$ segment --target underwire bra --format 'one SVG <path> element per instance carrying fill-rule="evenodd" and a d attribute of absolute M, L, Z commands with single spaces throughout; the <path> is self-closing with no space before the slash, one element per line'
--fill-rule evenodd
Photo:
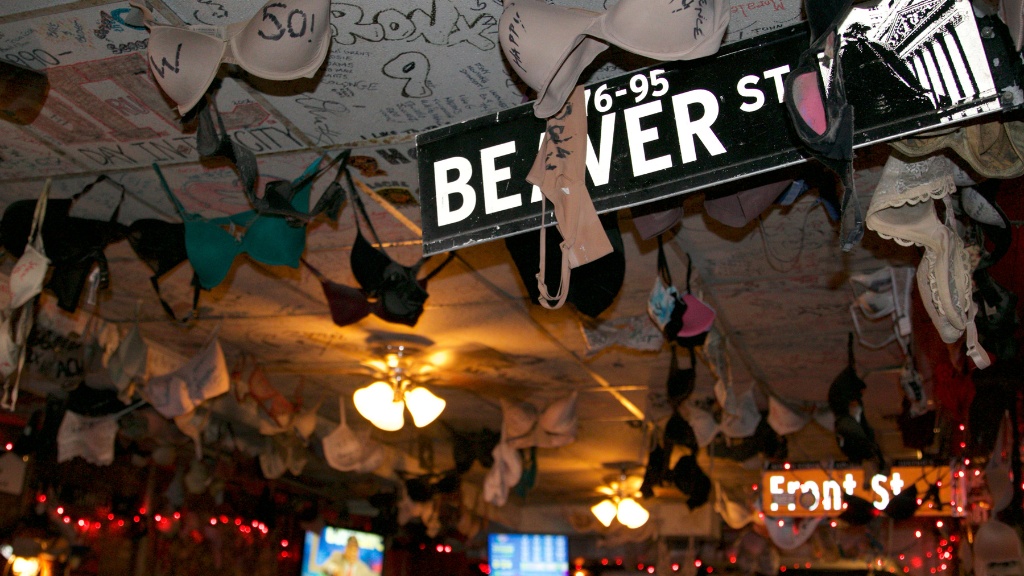
<path fill-rule="evenodd" d="M 185 114 L 200 100 L 212 82 L 221 63 L 236 64 L 255 76 L 271 80 L 288 80 L 314 76 L 327 55 L 331 39 L 330 0 L 269 0 L 249 19 L 223 26 L 175 26 L 157 23 L 147 0 L 131 0 L 130 4 L 142 12 L 143 20 L 150 31 L 148 58 L 153 77 L 161 88 L 177 105 L 179 113 Z"/>

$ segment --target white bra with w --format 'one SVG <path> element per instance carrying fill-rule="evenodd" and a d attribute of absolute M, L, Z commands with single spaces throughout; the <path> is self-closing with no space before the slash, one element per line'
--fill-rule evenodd
<path fill-rule="evenodd" d="M 287 80 L 314 76 L 327 55 L 330 43 L 330 0 L 269 0 L 250 19 L 223 26 L 197 26 L 181 27 L 157 23 L 146 0 L 131 0 L 130 4 L 142 12 L 144 22 L 149 29 L 148 58 L 151 71 L 159 86 L 177 105 L 179 113 L 184 114 L 200 100 L 213 80 L 221 63 L 236 64 L 256 77 L 272 80 Z"/>

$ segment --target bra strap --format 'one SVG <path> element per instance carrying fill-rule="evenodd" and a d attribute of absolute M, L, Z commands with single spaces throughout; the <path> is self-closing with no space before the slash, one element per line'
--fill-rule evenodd
<path fill-rule="evenodd" d="M 319 281 L 324 282 L 328 280 L 320 271 L 309 263 L 304 257 L 300 257 L 300 262 L 306 266 L 313 274 Z"/>
<path fill-rule="evenodd" d="M 975 321 L 975 317 L 978 309 L 976 302 L 972 299 L 968 312 L 968 322 L 965 330 L 966 334 L 966 340 L 967 354 L 974 362 L 978 369 L 985 369 L 991 365 L 991 361 L 989 355 L 984 349 L 979 341 L 979 336 Z"/>
<path fill-rule="evenodd" d="M 119 217 L 119 212 L 125 199 L 126 189 L 122 184 L 104 174 L 99 176 L 96 180 L 84 187 L 82 190 L 71 197 L 73 203 L 93 189 L 98 184 L 102 182 L 108 182 L 120 190 L 121 194 L 118 202 L 108 221 L 112 223 L 117 221 Z"/>
<path fill-rule="evenodd" d="M 567 299 L 570 277 L 570 269 L 567 255 L 562 252 L 561 257 L 560 284 L 557 292 L 554 296 L 550 295 L 546 282 L 546 236 L 547 232 L 546 223 L 546 198 L 542 193 L 541 197 L 542 207 L 542 213 L 540 235 L 539 270 L 536 276 L 538 283 L 538 290 L 540 295 L 539 302 L 542 306 L 548 309 L 557 309 L 562 307 Z M 552 305 L 550 301 L 556 301 Z"/>
<path fill-rule="evenodd" d="M 160 182 L 164 190 L 172 201 L 182 218 L 187 219 L 188 215 L 183 206 L 171 190 L 158 164 L 154 162 L 152 166 L 157 175 Z"/>
<path fill-rule="evenodd" d="M 691 289 L 692 260 L 692 258 L 688 252 L 687 255 L 687 262 L 686 285 L 686 294 L 692 294 Z"/>
<path fill-rule="evenodd" d="M 344 162 L 333 180 L 337 181 L 351 153 L 351 149 L 344 149 L 326 165 L 300 179 L 298 182 L 292 184 L 292 190 L 294 191 L 302 188 L 343 160 Z M 288 198 L 289 202 L 292 199 Z"/>
<path fill-rule="evenodd" d="M 667 260 L 664 250 L 662 235 L 658 235 L 657 239 L 658 243 L 657 266 L 659 275 L 667 287 L 672 287 L 672 278 L 668 267 Z"/>
<path fill-rule="evenodd" d="M 198 304 L 200 293 L 200 285 L 197 276 L 194 274 L 192 282 L 193 292 L 192 310 L 182 318 L 178 318 L 170 305 L 161 294 L 158 277 L 154 274 L 150 279 L 151 284 L 158 297 L 159 302 L 166 313 L 174 320 L 181 323 L 186 323 L 194 318 L 198 317 Z"/>
<path fill-rule="evenodd" d="M 341 169 L 343 169 L 348 186 L 348 190 L 353 202 L 366 221 L 374 240 L 377 244 L 376 248 L 386 255 L 388 255 L 374 227 L 359 193 L 352 178 L 351 171 L 347 169 L 347 165 L 343 164 Z M 357 228 L 357 233 L 362 233 L 360 226 L 358 215 L 353 211 L 353 215 Z M 422 257 L 412 268 L 417 271 L 427 259 Z"/>
<path fill-rule="evenodd" d="M 432 278 L 451 262 L 455 257 L 455 252 L 453 251 L 448 253 L 447 257 L 443 260 L 441 264 L 439 265 L 422 279 L 423 282 L 427 282 Z"/>
<path fill-rule="evenodd" d="M 148 27 L 157 23 L 149 6 L 148 3 L 142 0 L 130 0 L 129 4 L 140 11 L 144 24 Z"/>
<path fill-rule="evenodd" d="M 383 244 L 376 232 L 372 222 L 367 212 L 352 178 L 350 171 L 343 164 L 347 185 L 348 183 L 348 193 L 352 199 L 353 203 L 366 221 L 373 238 L 383 252 Z M 358 216 L 354 211 L 353 216 L 358 230 L 361 234 L 361 229 Z"/>
<path fill-rule="evenodd" d="M 27 243 L 31 244 L 38 252 L 43 253 L 42 232 L 47 206 L 48 198 L 52 183 L 52 179 L 48 178 L 45 182 L 43 190 L 36 202 L 35 207 L 32 224 L 27 239 Z"/>

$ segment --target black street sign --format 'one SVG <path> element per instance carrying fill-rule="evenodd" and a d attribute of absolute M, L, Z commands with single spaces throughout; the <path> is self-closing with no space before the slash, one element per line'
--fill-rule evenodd
<path fill-rule="evenodd" d="M 597 211 L 601 213 L 691 192 L 806 161 L 782 104 L 783 80 L 810 43 L 806 27 L 802 24 L 723 47 L 716 55 L 698 60 L 668 62 L 588 86 L 588 187 Z M 903 0 L 901 13 L 881 18 L 876 14 L 859 15 L 871 21 L 871 27 L 845 23 L 843 61 L 848 97 L 855 110 L 856 142 L 859 147 L 1021 104 L 1000 91 L 1017 82 L 1017 73 L 1006 74 L 1017 55 L 1007 55 L 1005 29 L 985 23 L 980 34 L 969 3 L 954 0 Z M 525 181 L 546 123 L 533 115 L 532 105 L 526 104 L 506 111 L 421 134 L 416 140 L 425 256 L 540 228 L 540 191 Z M 991 61 L 1004 63 L 994 76 Z M 909 81 L 914 98 L 904 98 Z"/>

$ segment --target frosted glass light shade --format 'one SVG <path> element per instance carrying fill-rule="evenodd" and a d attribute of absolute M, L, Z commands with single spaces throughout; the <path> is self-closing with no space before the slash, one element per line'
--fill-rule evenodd
<path fill-rule="evenodd" d="M 617 519 L 622 524 L 631 529 L 638 528 L 646 523 L 650 516 L 649 512 L 632 498 L 625 498 L 620 501 L 618 505 Z"/>
<path fill-rule="evenodd" d="M 404 403 L 400 400 L 396 401 L 394 390 L 391 385 L 382 381 L 378 381 L 355 392 L 353 396 L 353 402 L 358 412 L 378 428 L 388 431 L 396 431 L 404 427 Z"/>
<path fill-rule="evenodd" d="M 592 512 L 602 524 L 606 527 L 610 526 L 612 520 L 616 517 L 617 509 L 616 505 L 610 499 L 606 499 L 590 508 Z"/>
<path fill-rule="evenodd" d="M 404 396 L 406 405 L 411 413 L 414 423 L 416 427 L 423 427 L 429 424 L 439 416 L 446 406 L 446 401 L 433 394 L 428 390 L 422 387 L 416 387 L 406 392 Z"/>
<path fill-rule="evenodd" d="M 14 556 L 11 562 L 11 573 L 15 576 L 38 576 L 40 569 L 40 565 L 37 558 L 26 558 Z"/>

